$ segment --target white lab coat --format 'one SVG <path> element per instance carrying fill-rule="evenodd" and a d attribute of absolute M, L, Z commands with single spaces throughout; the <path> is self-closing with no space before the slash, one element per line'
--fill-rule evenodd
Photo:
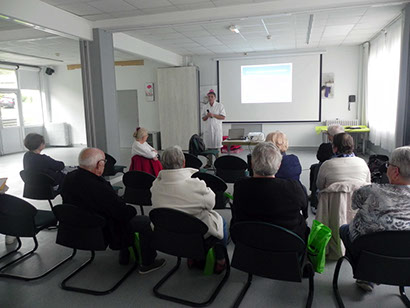
<path fill-rule="evenodd" d="M 222 121 L 215 118 L 209 118 L 201 123 L 203 123 L 203 138 L 206 148 L 216 148 L 218 149 L 222 147 Z M 211 106 L 209 102 L 203 107 L 201 114 L 202 119 L 207 113 L 207 109 L 211 113 L 218 115 L 226 116 L 225 108 L 222 103 L 216 102 Z"/>

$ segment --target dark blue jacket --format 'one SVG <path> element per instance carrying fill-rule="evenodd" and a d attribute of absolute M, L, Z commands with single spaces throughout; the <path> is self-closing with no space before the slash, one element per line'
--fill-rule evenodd
<path fill-rule="evenodd" d="M 277 173 L 276 173 L 275 177 L 285 179 L 291 179 L 299 181 L 302 170 L 302 168 L 299 160 L 297 156 L 293 154 L 287 155 L 286 153 L 282 153 L 282 160 L 281 165 Z"/>

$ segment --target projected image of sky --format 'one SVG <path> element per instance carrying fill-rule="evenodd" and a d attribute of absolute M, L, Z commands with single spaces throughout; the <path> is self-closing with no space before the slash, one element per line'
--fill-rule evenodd
<path fill-rule="evenodd" d="M 246 104 L 249 103 L 285 103 L 292 102 L 292 63 L 282 63 L 280 64 L 258 65 L 241 66 L 241 102 Z"/>

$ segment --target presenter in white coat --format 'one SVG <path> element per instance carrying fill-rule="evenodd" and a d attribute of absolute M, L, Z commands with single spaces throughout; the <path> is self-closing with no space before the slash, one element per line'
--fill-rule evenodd
<path fill-rule="evenodd" d="M 208 94 L 208 103 L 204 106 L 202 110 L 201 117 L 204 122 L 203 129 L 204 127 L 204 132 L 203 137 L 205 145 L 207 149 L 216 149 L 220 151 L 222 144 L 222 121 L 225 120 L 226 114 L 223 104 L 216 102 L 216 95 L 214 91 L 210 90 Z M 208 160 L 207 167 L 212 166 L 212 155 L 208 155 Z"/>

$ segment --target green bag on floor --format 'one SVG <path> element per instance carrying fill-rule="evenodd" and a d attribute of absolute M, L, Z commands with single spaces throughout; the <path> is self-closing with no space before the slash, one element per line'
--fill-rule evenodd
<path fill-rule="evenodd" d="M 141 248 L 140 246 L 139 233 L 137 232 L 135 233 L 134 242 L 137 252 L 137 254 L 139 255 L 135 256 L 134 249 L 131 247 L 128 248 L 130 252 L 130 256 L 131 260 L 135 262 L 137 260 L 139 264 L 142 264 Z"/>
<path fill-rule="evenodd" d="M 307 249 L 308 257 L 313 266 L 314 270 L 318 273 L 323 273 L 325 267 L 326 259 L 326 247 L 331 237 L 332 232 L 330 228 L 316 220 L 313 220 L 312 227 L 308 238 L 308 242 Z"/>
<path fill-rule="evenodd" d="M 210 248 L 208 251 L 206 258 L 206 261 L 203 273 L 205 274 L 203 275 L 212 275 L 214 271 L 215 262 L 216 258 L 215 257 L 215 253 L 213 248 Z"/>

